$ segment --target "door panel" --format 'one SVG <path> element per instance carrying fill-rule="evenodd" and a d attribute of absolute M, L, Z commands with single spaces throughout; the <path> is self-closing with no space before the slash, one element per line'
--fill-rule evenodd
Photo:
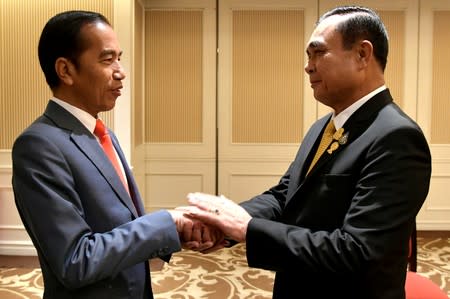
<path fill-rule="evenodd" d="M 449 91 L 450 77 L 450 59 L 448 54 L 450 29 L 450 2 L 443 0 L 420 1 L 420 37 L 418 82 L 418 121 L 425 133 L 430 143 L 433 161 L 432 170 L 432 177 L 429 195 L 418 217 L 419 228 L 429 230 L 450 230 L 450 200 L 448 194 L 448 187 L 450 183 L 450 131 L 448 127 L 448 119 L 450 119 Z"/>
<path fill-rule="evenodd" d="M 243 200 L 260 193 L 278 182 L 294 157 L 305 131 L 317 117 L 317 105 L 304 74 L 305 56 L 305 44 L 312 30 L 317 17 L 317 3 L 310 1 L 240 1 L 226 0 L 219 3 L 219 43 L 218 122 L 219 126 L 218 171 L 219 192 L 237 201 Z"/>
<path fill-rule="evenodd" d="M 134 171 L 144 192 L 146 210 L 150 211 L 161 208 L 171 208 L 186 204 L 186 194 L 193 191 L 215 193 L 216 143 L 216 16 L 215 0 L 195 1 L 176 1 L 144 1 L 144 60 L 145 64 L 144 77 L 144 102 L 137 113 L 142 113 L 142 122 L 136 131 L 141 133 L 142 143 L 136 145 L 136 161 L 142 161 L 135 165 Z"/>

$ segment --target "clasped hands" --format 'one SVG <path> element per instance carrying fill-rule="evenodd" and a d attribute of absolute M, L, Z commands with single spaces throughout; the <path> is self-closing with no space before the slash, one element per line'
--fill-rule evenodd
<path fill-rule="evenodd" d="M 231 240 L 238 242 L 244 242 L 246 239 L 246 235 L 248 224 L 252 217 L 240 206 L 223 196 L 218 196 L 198 192 L 194 193 L 189 193 L 187 197 L 189 205 L 180 207 L 169 211 L 174 219 L 183 247 L 189 249 L 205 253 L 209 253 L 227 246 Z"/>

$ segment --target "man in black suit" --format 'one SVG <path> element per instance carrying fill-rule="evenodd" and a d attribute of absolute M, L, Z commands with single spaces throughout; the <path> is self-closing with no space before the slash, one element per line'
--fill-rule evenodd
<path fill-rule="evenodd" d="M 394 103 L 389 91 L 385 86 L 384 75 L 388 51 L 388 40 L 385 28 L 378 15 L 370 9 L 359 7 L 339 7 L 326 13 L 320 18 L 307 46 L 308 61 L 305 67 L 316 99 L 335 110 L 313 124 L 303 141 L 295 159 L 277 185 L 239 206 L 224 197 L 195 193 L 188 196 L 191 207 L 186 213 L 211 225 L 217 226 L 232 240 L 246 243 L 248 266 L 276 271 L 273 298 L 313 298 L 400 299 L 405 297 L 404 288 L 408 251 L 408 241 L 417 215 L 428 193 L 431 170 L 431 157 L 427 142 L 420 128 Z M 326 144 L 324 152 L 316 162 L 312 163 L 325 129 L 331 121 L 336 130 Z"/>

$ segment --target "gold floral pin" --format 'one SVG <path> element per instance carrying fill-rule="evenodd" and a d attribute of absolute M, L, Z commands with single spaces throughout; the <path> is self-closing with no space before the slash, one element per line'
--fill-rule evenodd
<path fill-rule="evenodd" d="M 348 139 L 348 132 L 345 132 L 344 134 L 344 128 L 341 127 L 341 128 L 336 131 L 333 135 L 333 141 L 327 151 L 330 155 L 331 153 L 339 148 L 339 145 L 343 145 L 347 143 Z"/>

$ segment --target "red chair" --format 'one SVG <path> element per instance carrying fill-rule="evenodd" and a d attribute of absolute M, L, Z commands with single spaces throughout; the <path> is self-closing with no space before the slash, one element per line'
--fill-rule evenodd
<path fill-rule="evenodd" d="M 447 295 L 439 286 L 429 279 L 416 273 L 417 267 L 417 235 L 416 226 L 414 225 L 413 232 L 410 241 L 410 249 L 408 261 L 408 268 L 406 280 L 405 285 L 406 299 L 450 299 Z"/>

